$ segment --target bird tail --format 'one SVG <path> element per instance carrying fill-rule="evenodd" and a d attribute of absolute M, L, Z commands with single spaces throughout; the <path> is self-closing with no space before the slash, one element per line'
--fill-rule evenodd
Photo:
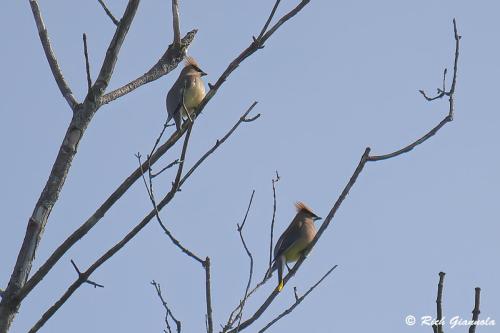
<path fill-rule="evenodd" d="M 275 270 L 278 270 L 278 283 L 277 290 L 280 291 L 282 290 L 284 286 L 283 277 L 283 272 L 284 260 L 281 258 L 276 258 L 273 262 L 271 266 L 267 271 L 265 277 L 266 280 L 270 278 Z"/>

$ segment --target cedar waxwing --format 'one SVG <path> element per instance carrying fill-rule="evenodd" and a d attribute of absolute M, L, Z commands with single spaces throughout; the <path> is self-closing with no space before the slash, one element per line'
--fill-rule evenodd
<path fill-rule="evenodd" d="M 205 89 L 203 81 L 201 77 L 207 74 L 201 70 L 195 59 L 191 57 L 186 57 L 185 66 L 182 70 L 178 78 L 169 91 L 166 100 L 166 104 L 168 115 L 167 124 L 173 117 L 178 131 L 182 124 L 183 118 L 188 118 L 192 121 L 191 115 L 192 116 L 196 108 L 203 99 L 205 95 Z"/>
<path fill-rule="evenodd" d="M 316 235 L 316 229 L 314 223 L 314 221 L 322 219 L 314 214 L 308 206 L 301 202 L 297 202 L 295 205 L 298 212 L 288 227 L 279 238 L 274 249 L 274 259 L 273 264 L 268 274 L 268 278 L 276 268 L 277 269 L 279 282 L 277 289 L 280 292 L 283 288 L 283 271 L 284 267 L 287 262 L 296 262 L 302 255 L 306 255 L 307 248 Z"/>

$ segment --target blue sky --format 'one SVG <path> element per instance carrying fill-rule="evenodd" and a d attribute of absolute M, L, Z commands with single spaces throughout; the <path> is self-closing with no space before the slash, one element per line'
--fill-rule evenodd
<path fill-rule="evenodd" d="M 226 132 L 254 100 L 260 101 L 254 112 L 263 114 L 256 122 L 245 124 L 192 176 L 161 216 L 171 230 L 189 249 L 212 259 L 215 327 L 224 322 L 244 291 L 249 265 L 235 228 L 243 217 L 252 189 L 257 190 L 245 231 L 248 244 L 254 255 L 257 278 L 266 270 L 269 230 L 273 204 L 271 181 L 278 169 L 276 233 L 283 231 L 295 213 L 293 203 L 303 199 L 320 215 L 326 216 L 356 166 L 365 147 L 370 146 L 374 155 L 398 149 L 424 134 L 447 114 L 447 101 L 426 102 L 417 91 L 422 88 L 432 94 L 441 83 L 442 69 L 452 66 L 454 47 L 452 19 L 456 18 L 462 40 L 456 96 L 455 120 L 422 146 L 396 159 L 368 164 L 330 226 L 300 270 L 262 318 L 247 331 L 256 332 L 293 301 L 293 285 L 302 293 L 334 264 L 340 265 L 294 312 L 277 323 L 269 332 L 393 331 L 414 333 L 432 331 L 429 327 L 407 327 L 404 322 L 405 315 L 434 315 L 438 271 L 445 271 L 444 315 L 470 318 L 475 286 L 482 287 L 481 316 L 500 320 L 498 189 L 500 184 L 498 147 L 500 118 L 497 103 L 500 50 L 498 42 L 498 16 L 500 5 L 497 1 L 365 1 L 314 1 L 270 38 L 265 48 L 248 59 L 233 73 L 196 122 L 186 162 L 189 167 Z M 0 28 L 3 32 L 0 139 L 4 163 L 0 163 L 3 182 L 0 257 L 0 286 L 6 286 L 32 209 L 47 178 L 72 114 L 54 80 L 42 50 L 28 1 L 1 4 Z M 149 282 L 154 279 L 162 284 L 163 292 L 187 332 L 204 330 L 204 272 L 198 264 L 185 257 L 165 236 L 154 221 L 146 229 L 91 277 L 106 287 L 100 290 L 84 284 L 41 331 L 46 332 L 73 331 L 162 332 L 164 312 Z M 100 109 L 81 142 L 63 191 L 52 213 L 34 263 L 35 270 L 70 233 L 79 226 L 138 165 L 134 153 L 148 154 L 166 116 L 164 106 L 166 93 L 179 74 L 178 70 Z M 189 51 L 208 74 L 206 82 L 214 82 L 230 62 L 251 42 L 251 37 L 259 33 L 273 3 L 220 0 L 216 2 L 181 2 L 181 31 L 200 29 Z M 85 269 L 152 209 L 142 182 L 137 182 L 82 241 L 75 246 L 23 303 L 11 332 L 26 332 L 76 277 L 70 259 Z M 59 64 L 77 99 L 82 100 L 87 89 L 81 35 L 87 32 L 92 74 L 94 80 L 115 29 L 96 1 L 41 2 L 40 6 Z M 170 1 L 142 1 L 120 55 L 110 87 L 111 91 L 145 72 L 158 59 L 172 39 Z M 275 285 L 273 280 L 250 301 L 245 312 L 251 314 Z M 174 170 L 157 178 L 157 195 L 168 192 Z M 164 156 L 159 165 L 166 165 L 179 156 L 179 146 Z M 108 1 L 112 12 L 119 18 L 126 3 Z M 281 16 L 297 2 L 283 1 L 276 15 Z M 495 327 L 482 327 L 479 332 L 495 332 Z"/>

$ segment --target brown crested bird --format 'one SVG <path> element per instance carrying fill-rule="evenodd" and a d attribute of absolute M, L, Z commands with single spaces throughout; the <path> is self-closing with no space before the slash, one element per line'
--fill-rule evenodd
<path fill-rule="evenodd" d="M 322 219 L 315 214 L 314 214 L 308 206 L 301 202 L 297 202 L 295 205 L 298 212 L 288 227 L 279 238 L 274 249 L 274 257 L 273 264 L 267 275 L 268 279 L 270 277 L 273 271 L 277 269 L 279 282 L 277 289 L 280 292 L 283 288 L 283 271 L 284 267 L 287 262 L 296 262 L 301 256 L 305 256 L 309 245 L 314 238 L 317 232 L 314 223 L 314 221 Z"/>
<path fill-rule="evenodd" d="M 188 118 L 192 121 L 192 117 L 196 109 L 205 96 L 205 88 L 204 83 L 201 77 L 207 75 L 199 66 L 195 59 L 191 57 L 186 57 L 185 65 L 178 78 L 169 91 L 166 98 L 166 106 L 168 114 L 167 124 L 173 117 L 178 131 L 182 125 L 183 119 Z"/>

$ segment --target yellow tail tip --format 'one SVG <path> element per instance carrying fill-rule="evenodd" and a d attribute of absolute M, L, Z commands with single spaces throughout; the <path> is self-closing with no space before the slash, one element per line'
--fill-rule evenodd
<path fill-rule="evenodd" d="M 284 286 L 283 281 L 280 281 L 278 287 L 277 286 L 277 291 L 280 292 L 283 288 Z"/>

